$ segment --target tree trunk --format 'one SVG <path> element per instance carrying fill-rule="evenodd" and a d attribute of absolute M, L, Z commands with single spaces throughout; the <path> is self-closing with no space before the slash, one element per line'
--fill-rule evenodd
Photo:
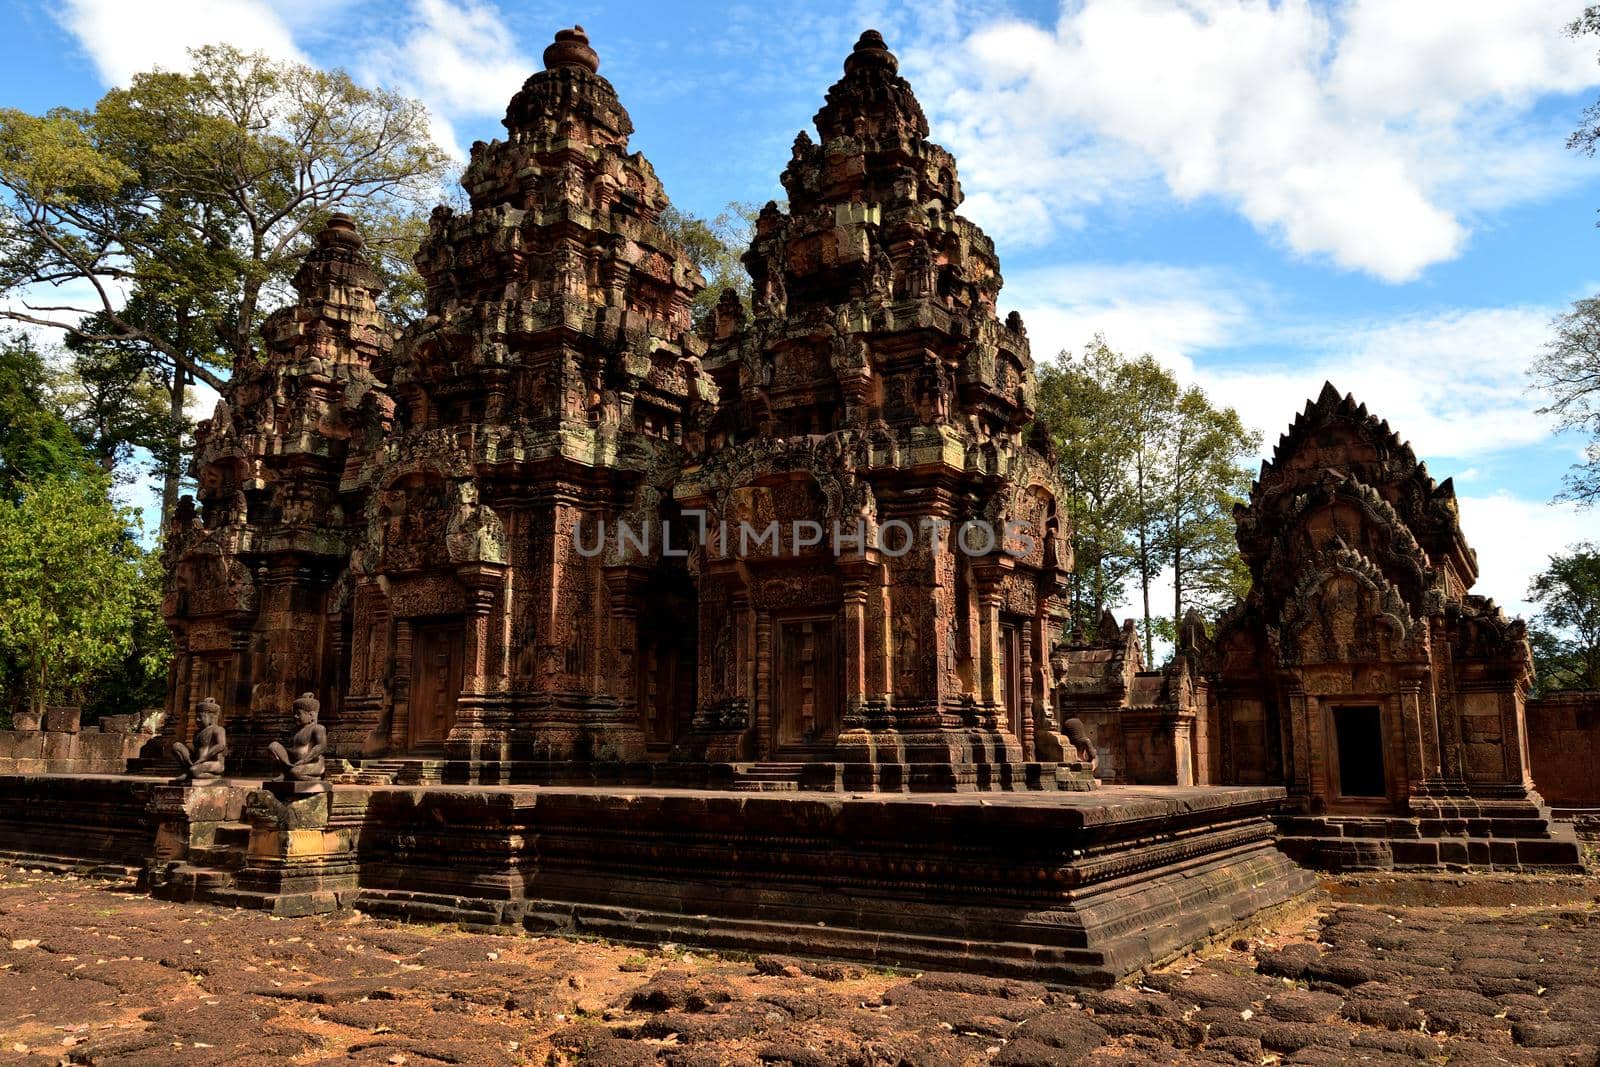
<path fill-rule="evenodd" d="M 174 366 L 170 391 L 169 416 L 173 434 L 163 476 L 161 527 L 163 531 L 167 528 L 178 504 L 183 464 L 183 427 L 186 398 L 186 372 L 180 367 Z"/>

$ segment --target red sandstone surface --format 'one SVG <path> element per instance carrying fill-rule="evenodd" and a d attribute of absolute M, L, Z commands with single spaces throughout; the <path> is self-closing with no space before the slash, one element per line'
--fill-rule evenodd
<path fill-rule="evenodd" d="M 1267 928 L 1107 992 L 1053 991 L 1036 984 L 951 974 L 901 974 L 778 957 L 734 959 L 677 950 L 468 932 L 455 927 L 389 924 L 354 914 L 291 921 L 258 913 L 157 902 L 115 884 L 0 867 L 0 1063 L 182 1064 L 186 1063 L 567 1064 L 1010 1064 L 1323 1063 L 1595 1064 L 1600 1036 L 1600 878 L 1377 880 L 1330 883 L 1334 901 L 1273 919 Z M 1426 910 L 1371 902 L 1410 899 L 1449 902 Z"/>

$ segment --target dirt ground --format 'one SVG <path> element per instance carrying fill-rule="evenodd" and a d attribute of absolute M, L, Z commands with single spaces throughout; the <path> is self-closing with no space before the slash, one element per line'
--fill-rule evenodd
<path fill-rule="evenodd" d="M 775 957 L 725 958 L 679 949 L 478 933 L 346 916 L 278 920 L 258 913 L 156 902 L 114 883 L 0 867 L 0 1064 L 488 1064 L 699 1065 L 1216 1064 L 1600 1064 L 1600 879 L 1397 882 L 1379 878 L 1333 883 L 1323 904 L 1280 915 L 1267 927 L 1106 992 L 1056 992 L 1031 983 L 951 974 L 903 974 Z"/>

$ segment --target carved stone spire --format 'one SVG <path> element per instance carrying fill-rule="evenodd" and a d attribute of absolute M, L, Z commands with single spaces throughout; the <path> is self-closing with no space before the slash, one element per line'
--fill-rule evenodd
<path fill-rule="evenodd" d="M 634 128 L 611 83 L 598 74 L 599 58 L 581 27 L 559 31 L 544 53 L 545 69 L 532 75 L 510 102 L 503 124 L 514 140 L 558 138 L 569 141 L 583 141 L 593 145 L 607 144 L 624 147 Z"/>

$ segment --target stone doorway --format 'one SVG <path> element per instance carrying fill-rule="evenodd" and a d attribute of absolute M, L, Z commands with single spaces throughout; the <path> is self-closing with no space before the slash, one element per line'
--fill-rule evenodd
<path fill-rule="evenodd" d="M 408 743 L 410 749 L 437 746 L 444 741 L 455 720 L 456 703 L 461 690 L 464 653 L 464 630 L 459 622 L 421 624 L 415 629 Z"/>
<path fill-rule="evenodd" d="M 776 739 L 779 748 L 831 743 L 837 735 L 842 687 L 842 667 L 835 619 L 831 616 L 782 620 L 776 626 L 776 661 L 774 674 Z"/>
<path fill-rule="evenodd" d="M 1342 797 L 1357 799 L 1382 799 L 1387 797 L 1387 780 L 1383 751 L 1384 745 L 1380 709 L 1375 705 L 1335 707 L 1332 711 L 1337 757 L 1337 794 Z"/>
<path fill-rule="evenodd" d="M 640 723 L 648 751 L 653 757 L 664 758 L 691 724 L 697 700 L 697 628 L 693 623 L 698 609 L 694 579 L 681 570 L 662 569 L 652 574 L 640 594 L 642 612 L 639 618 L 636 697 Z"/>
<path fill-rule="evenodd" d="M 1005 721 L 1008 729 L 1020 741 L 1024 735 L 1024 725 L 1025 685 L 1023 673 L 1023 631 L 1020 625 L 1013 623 L 1003 623 L 1001 629 L 1000 651 L 1001 655 L 1000 669 L 1001 699 L 1006 711 Z"/>

